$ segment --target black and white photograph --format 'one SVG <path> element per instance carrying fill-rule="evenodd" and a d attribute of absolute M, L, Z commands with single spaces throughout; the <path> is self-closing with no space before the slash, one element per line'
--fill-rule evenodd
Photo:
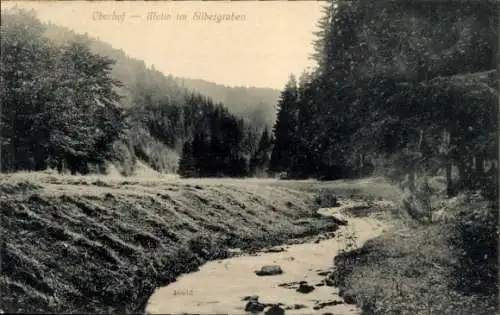
<path fill-rule="evenodd" d="M 1 1 L 0 116 L 0 314 L 351 315 L 494 315 L 499 314 L 499 180 L 500 0 L 393 0 L 255 1 L 41 1 Z"/>

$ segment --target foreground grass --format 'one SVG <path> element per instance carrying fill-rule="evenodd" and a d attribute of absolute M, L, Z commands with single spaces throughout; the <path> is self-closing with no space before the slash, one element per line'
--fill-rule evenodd
<path fill-rule="evenodd" d="M 4 312 L 44 313 L 142 313 L 149 297 L 157 286 L 166 285 L 182 273 L 194 271 L 207 260 L 229 257 L 228 248 L 233 247 L 250 250 L 283 243 L 285 240 L 335 230 L 337 226 L 336 221 L 314 215 L 318 207 L 312 193 L 260 181 L 198 180 L 185 181 L 174 178 L 160 178 L 150 179 L 90 176 L 64 176 L 42 173 L 25 173 L 0 176 L 0 217 L 2 228 L 0 291 L 2 295 L 0 307 Z"/>
<path fill-rule="evenodd" d="M 361 248 L 338 255 L 335 259 L 335 265 L 336 269 L 332 276 L 342 295 L 346 301 L 357 304 L 365 314 L 472 314 L 476 315 L 487 314 L 494 314 L 498 311 L 496 295 L 467 294 L 458 292 L 456 288 L 460 286 L 460 278 L 455 272 L 460 269 L 460 250 L 450 243 L 450 237 L 455 232 L 452 224 L 438 223 L 433 225 L 423 226 L 415 226 L 397 231 L 393 231 L 375 239 L 368 241 Z"/>

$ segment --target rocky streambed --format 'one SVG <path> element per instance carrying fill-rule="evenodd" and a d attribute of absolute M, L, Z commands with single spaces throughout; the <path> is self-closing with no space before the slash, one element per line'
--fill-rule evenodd
<path fill-rule="evenodd" d="M 235 257 L 208 262 L 196 272 L 180 276 L 176 282 L 156 290 L 149 300 L 146 309 L 146 313 L 195 314 L 241 314 L 250 313 L 273 314 L 361 314 L 360 310 L 354 305 L 346 303 L 339 295 L 338 290 L 328 278 L 333 266 L 333 258 L 344 249 L 362 245 L 366 241 L 381 234 L 388 225 L 372 216 L 351 215 L 344 210 L 349 207 L 359 210 L 360 206 L 346 203 L 336 208 L 321 209 L 317 212 L 324 216 L 334 216 L 340 220 L 344 220 L 348 223 L 335 232 L 324 234 L 305 243 L 276 247 L 251 254 L 233 250 Z"/>

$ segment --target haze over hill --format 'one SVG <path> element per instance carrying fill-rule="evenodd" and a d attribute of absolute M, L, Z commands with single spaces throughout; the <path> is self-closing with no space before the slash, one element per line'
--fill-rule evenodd
<path fill-rule="evenodd" d="M 77 1 L 66 2 L 64 6 L 50 5 L 46 2 L 26 1 L 3 1 L 2 8 L 17 6 L 36 10 L 41 21 L 54 23 L 80 33 L 86 33 L 124 51 L 135 59 L 142 60 L 149 66 L 154 65 L 161 73 L 182 77 L 196 78 L 229 86 L 245 86 L 266 87 L 281 89 L 290 73 L 300 74 L 304 70 L 315 63 L 309 59 L 313 51 L 314 34 L 317 22 L 321 15 L 322 1 L 290 2 L 285 3 L 278 1 L 259 2 L 245 1 L 236 3 L 221 1 L 163 1 L 141 2 L 127 1 L 122 3 Z M 219 23 L 192 19 L 196 12 L 237 14 L 244 16 L 245 20 Z M 185 14 L 189 18 L 184 21 L 146 20 L 150 12 L 172 14 Z M 102 14 L 113 14 L 126 14 L 124 22 L 97 18 Z M 141 16 L 133 20 L 132 15 Z"/>
<path fill-rule="evenodd" d="M 277 107 L 276 107 L 281 91 L 269 88 L 251 87 L 231 87 L 200 79 L 182 78 L 175 77 L 175 82 L 181 86 L 200 93 L 213 99 L 214 101 L 223 103 L 236 115 L 250 119 L 252 123 L 260 128 L 265 127 L 271 128 L 276 118 Z"/>
<path fill-rule="evenodd" d="M 80 35 L 66 28 L 41 22 L 35 12 L 14 9 L 2 11 L 2 43 L 6 57 L 1 61 L 10 60 L 2 76 L 8 79 L 3 101 L 2 137 L 2 170 L 13 171 L 23 167 L 41 169 L 52 167 L 73 172 L 88 173 L 98 165 L 101 171 L 105 169 L 105 163 L 114 162 L 122 174 L 131 174 L 141 160 L 156 171 L 174 173 L 179 167 L 193 175 L 250 175 L 259 167 L 260 152 L 266 153 L 259 144 L 260 132 L 266 123 L 258 118 L 235 116 L 225 105 L 197 92 L 191 91 L 177 84 L 172 76 L 166 76 L 152 66 L 148 67 L 144 61 L 131 58 L 122 51 L 114 48 L 109 44 L 85 35 Z M 28 80 L 32 88 L 20 91 L 16 87 Z M 269 145 L 269 131 L 263 134 L 262 144 Z M 24 130 L 36 127 L 39 132 L 27 135 Z M 30 74 L 27 78 L 18 76 L 23 73 Z M 20 131 L 20 125 L 27 126 Z"/>
<path fill-rule="evenodd" d="M 86 33 L 84 37 L 88 42 L 89 46 L 95 53 L 113 58 L 116 62 L 112 69 L 112 76 L 124 84 L 120 89 L 120 94 L 124 96 L 123 105 L 127 107 L 135 105 L 133 88 L 141 83 L 141 74 L 147 76 L 146 82 L 151 85 L 157 98 L 165 97 L 174 102 L 180 102 L 187 89 L 193 92 L 201 94 L 210 98 L 216 102 L 221 103 L 233 114 L 245 119 L 258 129 L 271 128 L 276 116 L 276 105 L 280 92 L 270 88 L 244 87 L 230 87 L 200 79 L 182 78 L 172 74 L 166 75 L 153 67 L 148 67 L 146 61 L 133 58 L 127 55 L 125 51 L 115 48 L 110 44 L 98 39 L 90 37 Z M 81 35 L 67 28 L 52 24 L 48 24 L 45 35 L 53 41 L 60 44 L 73 40 Z"/>

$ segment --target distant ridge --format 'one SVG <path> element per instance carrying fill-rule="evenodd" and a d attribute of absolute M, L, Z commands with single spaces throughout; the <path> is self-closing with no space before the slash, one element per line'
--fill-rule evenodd
<path fill-rule="evenodd" d="M 260 127 L 266 127 L 270 128 L 274 123 L 276 116 L 276 105 L 281 91 L 271 88 L 257 87 L 229 86 L 216 83 L 201 79 L 184 78 L 180 77 L 174 77 L 175 82 L 180 86 L 200 93 L 209 97 L 215 101 L 224 103 L 231 112 L 235 115 L 249 119 L 253 125 Z"/>
<path fill-rule="evenodd" d="M 258 129 L 269 128 L 273 125 L 276 115 L 276 104 L 281 92 L 272 88 L 250 87 L 231 87 L 199 79 L 177 77 L 172 74 L 165 74 L 155 69 L 154 66 L 148 67 L 144 61 L 130 57 L 123 50 L 115 48 L 111 45 L 99 39 L 77 33 L 67 28 L 50 23 L 47 23 L 46 36 L 56 43 L 63 43 L 77 37 L 82 37 L 88 40 L 90 48 L 96 53 L 110 57 L 117 61 L 112 73 L 115 78 L 123 83 L 125 87 L 133 87 L 139 85 L 141 80 L 156 87 L 155 92 L 158 97 L 166 97 L 175 102 L 182 99 L 187 91 L 193 91 L 208 97 L 218 103 L 222 103 L 233 114 L 245 120 Z M 134 96 L 130 88 L 124 88 L 119 92 L 126 97 L 124 106 L 132 105 Z M 139 73 L 144 73 L 146 78 L 137 77 Z"/>

